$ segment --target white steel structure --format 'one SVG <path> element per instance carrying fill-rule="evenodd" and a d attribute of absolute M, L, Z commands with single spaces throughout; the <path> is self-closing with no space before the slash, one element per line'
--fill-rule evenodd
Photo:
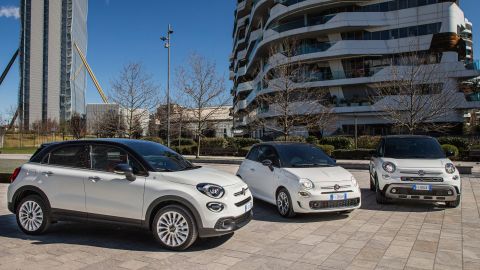
<path fill-rule="evenodd" d="M 373 102 L 369 97 L 376 84 L 392 81 L 392 59 L 406 53 L 415 52 L 431 55 L 435 65 L 446 74 L 431 84 L 443 84 L 456 87 L 459 82 L 479 76 L 478 63 L 473 60 L 472 41 L 472 24 L 466 19 L 458 1 L 436 0 L 375 0 L 353 1 L 327 0 L 238 0 L 233 33 L 233 51 L 231 55 L 230 78 L 235 84 L 231 92 L 234 98 L 235 131 L 237 135 L 250 135 L 256 137 L 267 135 L 268 130 L 251 124 L 260 118 L 276 119 L 274 115 L 260 105 L 258 100 L 261 95 L 272 91 L 262 82 L 266 75 L 272 68 L 272 58 L 305 62 L 309 70 L 315 70 L 308 82 L 299 82 L 298 87 L 316 89 L 321 88 L 328 89 L 337 121 L 331 132 L 340 129 L 350 134 L 355 124 L 365 133 L 375 134 L 387 132 L 385 128 L 392 124 L 381 116 L 382 112 L 377 105 L 388 103 L 388 97 Z M 478 107 L 478 102 L 469 102 L 462 92 L 454 97 L 460 99 L 460 105 L 453 109 L 443 121 L 453 123 L 463 123 L 462 109 Z M 271 48 L 277 46 L 287 39 L 294 39 L 298 45 L 295 56 L 288 59 L 281 54 L 271 55 Z M 307 135 L 308 131 L 299 126 L 298 135 Z"/>

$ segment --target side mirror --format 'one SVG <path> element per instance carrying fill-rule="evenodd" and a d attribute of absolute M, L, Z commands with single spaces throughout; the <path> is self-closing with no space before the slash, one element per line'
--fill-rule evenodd
<path fill-rule="evenodd" d="M 133 174 L 133 170 L 131 166 L 127 164 L 117 164 L 114 168 L 114 173 L 118 174 L 119 175 L 124 175 L 128 181 L 134 181 L 136 180 L 136 176 Z"/>
<path fill-rule="evenodd" d="M 272 161 L 267 159 L 267 160 L 262 161 L 262 165 L 267 166 L 265 167 L 270 167 L 268 168 L 272 171 L 274 170 L 273 163 Z"/>
<path fill-rule="evenodd" d="M 455 153 L 453 151 L 447 150 L 445 153 L 448 158 L 455 156 Z"/>

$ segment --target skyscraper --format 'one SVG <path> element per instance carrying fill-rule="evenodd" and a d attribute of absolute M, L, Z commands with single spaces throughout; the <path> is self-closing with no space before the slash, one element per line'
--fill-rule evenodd
<path fill-rule="evenodd" d="M 88 0 L 20 0 L 21 18 L 20 67 L 19 118 L 23 128 L 28 129 L 34 122 L 43 121 L 50 119 L 59 122 L 69 120 L 73 113 L 85 114 L 86 71 L 74 46 L 75 43 L 86 55 L 87 45 L 87 24 Z"/>

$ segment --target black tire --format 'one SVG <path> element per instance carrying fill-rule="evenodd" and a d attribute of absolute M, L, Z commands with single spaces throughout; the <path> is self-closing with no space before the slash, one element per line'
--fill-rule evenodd
<path fill-rule="evenodd" d="M 18 205 L 16 209 L 16 220 L 19 227 L 25 234 L 32 235 L 40 235 L 46 232 L 49 227 L 51 222 L 50 215 L 50 210 L 46 204 L 40 196 L 36 195 L 29 195 L 22 199 Z"/>
<path fill-rule="evenodd" d="M 386 204 L 390 201 L 388 199 L 383 193 L 380 189 L 379 186 L 378 181 L 379 180 L 375 179 L 375 194 L 376 202 L 379 204 Z"/>
<path fill-rule="evenodd" d="M 370 176 L 370 190 L 375 192 L 376 190 L 375 184 L 374 182 L 374 178 L 373 180 L 372 176 Z"/>
<path fill-rule="evenodd" d="M 282 217 L 291 218 L 295 216 L 296 214 L 293 209 L 293 206 L 291 198 L 288 191 L 284 188 L 281 188 L 277 193 L 276 198 L 276 202 L 277 210 Z M 286 206 L 285 203 L 289 203 Z"/>
<path fill-rule="evenodd" d="M 176 251 L 181 251 L 190 247 L 198 238 L 198 232 L 195 220 L 194 218 L 188 209 L 180 205 L 169 205 L 159 210 L 155 216 L 151 228 L 154 237 L 160 244 L 163 248 Z M 162 232 L 160 232 L 159 222 L 162 217 L 162 224 L 169 224 L 167 218 L 166 220 L 164 214 L 170 214 L 179 215 L 175 217 L 179 217 L 179 222 L 174 222 L 176 226 L 170 225 L 169 231 L 163 231 L 163 238 L 161 236 Z M 162 229 L 167 228 L 162 225 Z M 188 228 L 188 231 L 187 231 L 183 228 Z"/>
<path fill-rule="evenodd" d="M 454 201 L 450 201 L 446 202 L 446 206 L 450 208 L 456 208 L 460 205 L 461 199 L 460 195 L 458 195 L 456 200 Z"/>

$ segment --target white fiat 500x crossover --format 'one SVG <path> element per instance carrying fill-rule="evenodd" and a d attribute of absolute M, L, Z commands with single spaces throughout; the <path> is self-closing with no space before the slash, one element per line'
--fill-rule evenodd
<path fill-rule="evenodd" d="M 460 204 L 461 188 L 461 181 L 459 173 L 452 161 L 446 157 L 454 154 L 450 153 L 444 153 L 440 145 L 436 139 L 425 136 L 417 136 L 408 135 L 404 136 L 389 136 L 382 138 L 377 150 L 370 162 L 370 189 L 376 192 L 376 203 L 383 204 L 388 202 L 392 199 L 417 200 L 435 202 L 445 202 L 448 207 L 456 207 Z"/>
<path fill-rule="evenodd" d="M 121 139 L 107 139 L 64 142 L 45 145 L 36 152 L 28 163 L 14 171 L 8 191 L 8 209 L 16 214 L 18 226 L 27 234 L 40 234 L 46 231 L 52 222 L 67 220 L 103 221 L 141 226 L 152 231 L 154 237 L 163 247 L 174 250 L 184 250 L 193 244 L 198 237 L 211 237 L 229 233 L 247 224 L 252 218 L 253 199 L 247 186 L 239 177 L 215 170 L 195 166 L 180 155 L 164 146 L 153 142 Z"/>
<path fill-rule="evenodd" d="M 248 184 L 254 197 L 276 205 L 279 213 L 285 217 L 292 217 L 297 213 L 330 212 L 349 212 L 361 206 L 361 195 L 358 183 L 351 173 L 343 168 L 336 165 L 335 161 L 328 156 L 319 148 L 310 144 L 273 142 L 254 145 L 238 170 L 237 175 Z"/>

